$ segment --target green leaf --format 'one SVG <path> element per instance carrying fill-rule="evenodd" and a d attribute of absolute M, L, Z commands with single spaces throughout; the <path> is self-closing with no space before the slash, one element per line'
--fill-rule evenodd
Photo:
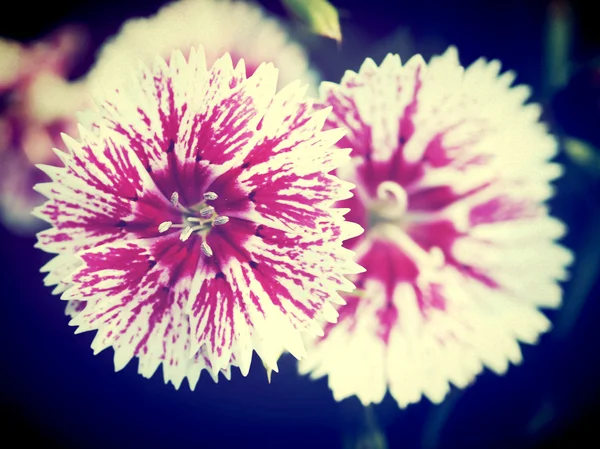
<path fill-rule="evenodd" d="M 582 167 L 592 174 L 600 177 L 600 151 L 592 145 L 584 141 L 571 137 L 567 137 L 564 141 L 565 152 L 573 162 Z"/>
<path fill-rule="evenodd" d="M 548 95 L 567 84 L 569 78 L 571 66 L 570 58 L 573 35 L 573 15 L 569 3 L 564 0 L 552 0 L 548 7 L 546 28 L 545 51 L 545 88 Z"/>
<path fill-rule="evenodd" d="M 336 8 L 327 0 L 282 0 L 283 4 L 289 12 L 306 25 L 310 31 L 316 34 L 336 40 L 338 44 L 342 42 L 342 37 L 339 19 L 339 14 Z"/>

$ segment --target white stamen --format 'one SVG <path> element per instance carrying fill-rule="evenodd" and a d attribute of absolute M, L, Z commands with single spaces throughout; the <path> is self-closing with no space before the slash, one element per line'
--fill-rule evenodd
<path fill-rule="evenodd" d="M 163 233 L 169 230 L 173 224 L 171 221 L 164 221 L 166 222 L 162 222 L 159 226 L 158 229 L 160 233 Z"/>
<path fill-rule="evenodd" d="M 399 227 L 393 224 L 387 223 L 380 223 L 375 229 L 396 245 L 406 254 L 423 267 L 438 267 L 440 256 L 443 260 L 443 252 L 438 248 L 439 252 L 432 248 L 429 252 L 416 242 L 403 230 Z"/>
<path fill-rule="evenodd" d="M 202 223 L 204 219 L 203 218 L 195 217 L 191 216 L 186 218 L 187 221 L 192 222 Z"/>
<path fill-rule="evenodd" d="M 180 240 L 183 242 L 185 242 L 191 235 L 194 229 L 192 228 L 194 227 L 187 226 L 182 232 L 180 236 Z"/>
<path fill-rule="evenodd" d="M 207 200 L 215 200 L 219 197 L 218 196 L 215 192 L 208 192 L 204 193 L 204 199 Z"/>
<path fill-rule="evenodd" d="M 384 200 L 388 199 L 389 194 L 394 197 L 396 207 L 394 212 L 401 215 L 405 212 L 408 206 L 408 199 L 407 194 L 403 187 L 397 183 L 393 181 L 384 181 L 378 185 L 377 191 L 377 195 L 379 199 Z"/>
<path fill-rule="evenodd" d="M 203 252 L 205 256 L 210 257 L 213 255 L 213 252 L 209 245 L 205 242 L 202 242 L 201 246 L 202 252 Z"/>
<path fill-rule="evenodd" d="M 225 224 L 229 221 L 229 217 L 225 216 L 218 216 L 213 220 L 214 225 L 221 225 Z"/>
<path fill-rule="evenodd" d="M 179 197 L 178 192 L 173 192 L 170 199 L 171 204 L 175 207 L 179 206 Z"/>
<path fill-rule="evenodd" d="M 199 212 L 202 217 L 208 217 L 213 214 L 214 208 L 211 206 L 207 206 L 203 208 L 202 208 Z"/>

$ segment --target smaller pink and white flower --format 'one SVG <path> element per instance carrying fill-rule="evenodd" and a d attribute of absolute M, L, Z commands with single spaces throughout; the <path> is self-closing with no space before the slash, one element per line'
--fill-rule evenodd
<path fill-rule="evenodd" d="M 82 82 L 71 82 L 67 80 L 72 64 L 81 50 L 83 32 L 78 28 L 63 28 L 46 39 L 26 46 L 16 42 L 0 39 L 0 95 L 4 96 L 0 111 L 0 220 L 14 232 L 27 234 L 39 229 L 42 223 L 31 215 L 31 210 L 43 202 L 43 197 L 33 190 L 34 185 L 48 178 L 33 166 L 38 163 L 55 164 L 59 161 L 51 149 L 55 147 L 64 148 L 60 136 L 62 132 L 74 132 L 76 128 L 76 111 L 87 106 L 88 99 L 85 87 Z"/>
<path fill-rule="evenodd" d="M 337 401 L 355 394 L 364 404 L 381 402 L 388 389 L 401 407 L 419 401 L 423 395 L 439 403 L 453 384 L 463 389 L 486 367 L 501 375 L 522 359 L 518 342 L 534 344 L 551 323 L 537 308 L 559 308 L 562 294 L 559 282 L 566 279 L 572 253 L 555 242 L 566 231 L 562 222 L 549 216 L 544 202 L 554 193 L 549 182 L 561 174 L 561 166 L 548 162 L 557 152 L 557 143 L 539 120 L 540 106 L 524 103 L 530 92 L 526 86 L 510 87 L 515 77 L 510 71 L 499 75 L 500 62 L 480 59 L 467 68 L 461 67 L 455 47 L 426 63 L 417 55 L 403 65 L 397 55 L 388 55 L 379 67 L 368 58 L 357 73 L 347 71 L 340 84 L 322 83 L 319 108 L 334 107 L 325 126 L 346 128 L 347 134 L 337 145 L 352 148 L 351 162 L 337 170 L 338 177 L 356 184 L 355 196 L 337 204 L 350 209 L 347 218 L 364 226 L 365 234 L 346 242 L 366 271 L 351 277 L 358 291 L 344 296 L 348 304 L 339 307 L 340 318 L 336 324 L 327 324 L 324 336 L 310 342 L 307 358 L 300 362 L 300 371 L 316 378 L 326 376 Z"/>
<path fill-rule="evenodd" d="M 177 0 L 163 7 L 153 16 L 146 18 L 134 18 L 125 23 L 117 35 L 105 44 L 88 76 L 91 86 L 99 85 L 105 87 L 115 86 L 128 76 L 130 70 L 138 59 L 150 65 L 157 54 L 167 61 L 173 50 L 181 50 L 185 57 L 192 48 L 203 47 L 209 68 L 223 53 L 229 53 L 234 63 L 243 58 L 248 77 L 264 62 L 272 62 L 279 71 L 279 88 L 297 80 L 308 84 L 310 89 L 318 84 L 318 75 L 310 67 L 306 52 L 300 45 L 292 40 L 283 24 L 275 17 L 267 13 L 259 4 L 243 1 L 221 0 Z"/>
<path fill-rule="evenodd" d="M 111 346 L 115 349 L 115 369 L 120 370 L 134 357 L 139 358 L 138 373 L 149 378 L 162 363 L 164 379 L 178 387 L 186 377 L 192 389 L 205 368 L 216 379 L 219 372 L 229 373 L 231 366 L 238 366 L 246 376 L 254 350 L 274 371 L 283 348 L 299 358 L 305 354 L 301 334 L 322 335 L 321 320 L 334 320 L 337 314 L 330 303 L 342 301 L 337 291 L 351 291 L 354 287 L 344 275 L 361 270 L 353 261 L 353 253 L 342 246 L 343 240 L 358 235 L 360 227 L 343 219 L 343 211 L 333 208 L 334 203 L 350 196 L 351 184 L 327 174 L 348 160 L 348 152 L 333 147 L 342 134 L 339 130 L 321 131 L 328 111 L 314 111 L 298 82 L 276 93 L 277 71 L 271 64 L 263 64 L 248 78 L 243 60 L 234 67 L 227 53 L 207 70 L 204 55 L 191 50 L 188 61 L 180 51 L 171 55 L 169 64 L 157 56 L 151 69 L 144 67 L 130 76 L 130 82 L 98 99 L 98 114 L 90 119 L 93 129 L 80 128 L 80 139 L 64 138 L 70 153 L 57 152 L 65 167 L 42 167 L 54 181 L 36 187 L 50 199 L 35 213 L 52 224 L 52 228 L 38 234 L 38 247 L 58 255 L 45 266 L 47 284 L 58 284 L 55 291 L 71 302 L 67 311 L 78 332 L 97 330 L 92 347 L 97 352 Z"/>

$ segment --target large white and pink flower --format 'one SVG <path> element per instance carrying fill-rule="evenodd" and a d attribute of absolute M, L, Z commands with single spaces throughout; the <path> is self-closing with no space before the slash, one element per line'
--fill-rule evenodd
<path fill-rule="evenodd" d="M 352 238 L 362 231 L 358 225 L 345 221 L 335 203 L 350 196 L 351 185 L 328 173 L 349 160 L 349 150 L 341 151 L 334 146 L 344 132 L 339 130 L 322 131 L 328 111 L 315 111 L 299 83 L 293 83 L 276 93 L 277 69 L 264 63 L 247 79 L 243 60 L 234 67 L 227 53 L 207 70 L 204 55 L 191 50 L 188 61 L 180 51 L 172 54 L 169 65 L 158 56 L 151 69 L 143 68 L 122 87 L 98 100 L 98 113 L 90 118 L 91 129 L 80 128 L 80 140 L 64 137 L 70 153 L 57 152 L 65 168 L 42 167 L 54 182 L 36 186 L 49 200 L 35 212 L 54 226 L 38 234 L 38 247 L 58 255 L 42 269 L 49 272 L 45 283 L 58 285 L 55 291 L 71 302 L 68 311 L 78 332 L 98 330 L 92 348 L 97 352 L 111 346 L 115 349 L 115 369 L 120 369 L 134 357 L 139 358 L 139 373 L 149 378 L 162 363 L 165 382 L 172 382 L 177 388 L 186 376 L 193 388 L 202 369 L 207 369 L 215 379 L 219 372 L 227 373 L 233 364 L 247 374 L 254 349 L 269 368 L 275 369 L 283 348 L 299 358 L 305 355 L 301 335 L 322 335 L 321 322 L 337 318 L 332 303 L 342 302 L 337 291 L 351 291 L 354 287 L 344 275 L 361 270 L 353 261 L 353 252 L 342 247 L 343 239 Z"/>
<path fill-rule="evenodd" d="M 150 64 L 157 54 L 168 60 L 173 50 L 181 50 L 186 57 L 191 48 L 203 47 L 209 68 L 225 52 L 230 54 L 235 65 L 239 59 L 244 59 L 247 75 L 251 75 L 262 62 L 272 62 L 279 71 L 279 88 L 299 79 L 311 89 L 318 84 L 318 75 L 310 68 L 307 55 L 302 46 L 292 40 L 283 24 L 276 17 L 269 15 L 259 4 L 243 1 L 221 0 L 177 0 L 163 7 L 153 16 L 146 18 L 134 18 L 125 23 L 117 35 L 105 44 L 88 76 L 91 85 L 113 86 L 127 76 L 130 69 L 138 59 Z"/>
<path fill-rule="evenodd" d="M 62 148 L 61 132 L 76 132 L 76 111 L 86 107 L 88 99 L 84 83 L 68 81 L 72 66 L 82 49 L 83 32 L 80 28 L 64 27 L 43 40 L 26 45 L 6 39 L 0 39 L 0 220 L 15 233 L 27 234 L 39 229 L 43 223 L 31 215 L 31 210 L 43 202 L 44 198 L 32 189 L 35 184 L 47 179 L 44 174 L 35 168 L 34 163 L 54 164 L 59 162 L 52 150 L 52 146 Z"/>
<path fill-rule="evenodd" d="M 426 396 L 433 402 L 442 401 L 451 384 L 464 388 L 486 366 L 500 375 L 522 359 L 518 342 L 534 344 L 551 323 L 537 308 L 556 308 L 561 302 L 560 280 L 565 280 L 572 253 L 555 242 L 566 230 L 560 221 L 549 216 L 544 201 L 554 193 L 549 182 L 561 174 L 561 166 L 548 162 L 557 152 L 557 143 L 539 120 L 540 106 L 524 103 L 531 91 L 525 86 L 511 87 L 515 75 L 509 71 L 499 75 L 500 62 L 481 59 L 465 69 L 460 64 L 454 47 L 426 64 L 419 55 L 402 65 L 398 56 L 388 55 L 379 67 L 368 58 L 357 73 L 347 71 L 340 84 L 322 83 L 319 107 L 334 107 L 326 125 L 331 128 L 344 127 L 349 132 L 337 145 L 352 148 L 351 162 L 337 171 L 338 176 L 357 185 L 355 196 L 338 204 L 351 209 L 347 218 L 364 226 L 365 234 L 346 242 L 366 271 L 351 277 L 358 291 L 345 296 L 347 304 L 340 307 L 338 324 L 327 324 L 324 336 L 310 343 L 307 358 L 300 362 L 300 371 L 317 378 L 325 375 L 337 401 L 355 394 L 364 404 L 381 402 L 388 389 L 401 408 Z"/>

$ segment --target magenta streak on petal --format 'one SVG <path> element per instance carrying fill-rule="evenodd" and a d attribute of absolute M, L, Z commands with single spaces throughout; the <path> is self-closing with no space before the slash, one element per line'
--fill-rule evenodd
<path fill-rule="evenodd" d="M 251 178 L 251 182 L 255 187 L 251 199 L 255 204 L 256 210 L 265 216 L 272 217 L 285 223 L 289 222 L 317 230 L 317 219 L 329 216 L 326 212 L 314 207 L 323 201 L 331 198 L 331 192 L 334 187 L 332 181 L 322 173 L 307 174 L 302 177 L 303 182 L 310 182 L 310 187 L 298 187 L 295 183 L 301 179 L 289 170 L 277 169 L 265 175 L 256 175 Z M 296 193 L 289 193 L 284 196 L 280 192 L 292 188 Z M 280 203 L 281 200 L 289 201 L 293 204 L 285 203 Z M 310 197 L 302 192 L 306 190 L 310 193 Z M 295 203 L 303 207 L 294 207 Z M 313 206 L 307 210 L 305 206 Z M 280 173 L 282 176 L 277 177 Z"/>
<path fill-rule="evenodd" d="M 178 302 L 176 310 L 182 309 L 185 293 L 177 284 L 190 279 L 195 271 L 199 256 L 199 246 L 194 240 L 183 244 L 175 238 L 158 238 L 148 247 L 139 246 L 136 242 L 132 242 L 123 247 L 114 247 L 105 252 L 86 252 L 81 256 L 87 266 L 75 275 L 73 281 L 84 297 L 99 299 L 97 305 L 103 301 L 118 300 L 114 305 L 100 312 L 91 311 L 89 320 L 92 325 L 99 326 L 103 324 L 112 326 L 118 333 L 108 332 L 107 337 L 117 341 L 128 335 L 130 339 L 119 342 L 126 345 L 135 345 L 133 355 L 147 354 L 148 348 L 148 341 L 159 323 L 166 323 L 165 335 L 158 337 L 168 345 L 167 337 L 179 320 L 173 313 L 174 302 Z M 149 311 L 147 326 L 143 323 L 135 323 L 144 315 L 143 311 Z M 115 281 L 107 287 L 98 286 L 111 281 Z M 165 356 L 167 347 L 163 346 L 162 360 Z M 113 270 L 117 270 L 117 274 L 113 274 Z M 137 330 L 131 326 L 137 326 Z"/>
<path fill-rule="evenodd" d="M 122 247 L 111 248 L 105 252 L 86 252 L 80 255 L 86 266 L 73 277 L 73 284 L 78 285 L 79 289 L 85 292 L 84 297 L 93 298 L 101 294 L 108 296 L 117 296 L 129 289 L 138 285 L 140 280 L 146 275 L 158 271 L 152 269 L 156 264 L 151 262 L 151 257 L 146 248 L 131 242 Z M 98 282 L 110 280 L 116 281 L 111 287 L 100 288 L 94 287 Z M 100 274 L 105 270 L 124 270 L 112 275 Z M 132 300 L 129 296 L 126 301 Z"/>
<path fill-rule="evenodd" d="M 164 205 L 168 203 L 150 186 L 142 185 L 142 180 L 132 159 L 133 155 L 124 148 L 107 139 L 100 151 L 106 159 L 106 163 L 97 156 L 98 149 L 85 145 L 73 152 L 72 161 L 67 168 L 69 172 L 89 185 L 103 193 L 103 195 L 75 189 L 71 189 L 78 199 L 70 201 L 51 200 L 45 204 L 42 210 L 54 225 L 61 219 L 60 229 L 45 231 L 48 236 L 53 235 L 54 242 L 60 239 L 71 240 L 71 231 L 78 230 L 85 232 L 87 236 L 87 245 L 76 249 L 81 249 L 123 238 L 126 233 L 134 233 L 138 237 L 155 235 L 159 222 L 173 219 L 173 214 Z M 108 180 L 101 179 L 93 173 L 102 172 Z M 95 167 L 98 172 L 91 172 L 88 167 Z M 94 236 L 101 239 L 92 241 L 88 238 Z M 63 220 L 70 215 L 72 220 Z M 40 242 L 44 243 L 45 239 L 41 237 Z M 85 217 L 79 212 L 85 212 Z M 136 218 L 131 218 L 132 213 Z"/>
<path fill-rule="evenodd" d="M 70 300 L 68 305 L 67 308 L 73 315 L 78 314 L 83 311 L 86 307 L 87 301 L 74 300 Z"/>
<path fill-rule="evenodd" d="M 418 96 L 422 86 L 421 73 L 421 66 L 418 66 L 414 74 L 415 78 L 415 85 L 411 102 L 406 107 L 400 120 L 399 127 L 398 146 L 391 159 L 388 163 L 391 170 L 388 179 L 394 181 L 403 186 L 407 186 L 419 179 L 424 175 L 423 165 L 418 162 L 414 163 L 408 163 L 404 157 L 404 147 L 413 135 L 415 130 L 414 117 L 417 111 L 418 103 Z"/>
<path fill-rule="evenodd" d="M 251 150 L 244 160 L 244 164 L 255 166 L 259 164 L 270 160 L 276 154 L 282 154 L 293 150 L 300 144 L 314 137 L 314 133 L 305 133 L 310 126 L 308 123 L 312 117 L 308 106 L 305 102 L 295 107 L 294 116 L 289 115 L 283 118 L 283 123 L 287 131 L 281 133 L 277 136 L 264 139 Z M 278 147 L 282 142 L 296 136 L 299 130 L 304 130 L 300 134 L 302 138 L 289 143 L 287 147 Z"/>
<path fill-rule="evenodd" d="M 176 176 L 171 169 L 167 160 L 173 151 L 178 138 L 179 125 L 187 108 L 186 102 L 179 106 L 175 104 L 175 95 L 173 91 L 173 80 L 165 74 L 152 76 L 153 88 L 150 94 L 158 104 L 157 106 L 160 123 L 160 132 L 145 141 L 140 132 L 130 125 L 124 125 L 114 121 L 112 125 L 113 129 L 127 138 L 132 149 L 155 181 L 165 197 L 169 197 L 177 189 Z M 150 119 L 142 109 L 138 108 L 139 119 L 136 123 L 144 123 L 149 131 L 152 124 Z M 147 79 L 147 73 L 143 79 Z"/>
<path fill-rule="evenodd" d="M 250 121 L 257 113 L 252 97 L 242 88 L 233 92 L 230 97 L 225 98 L 215 105 L 204 115 L 196 116 L 192 127 L 194 136 L 198 139 L 197 148 L 187 147 L 186 160 L 194 160 L 199 155 L 205 160 L 212 164 L 222 165 L 230 161 L 248 141 L 252 134 L 248 126 Z M 215 124 L 220 120 L 219 126 Z M 231 139 L 235 136 L 235 141 Z"/>
<path fill-rule="evenodd" d="M 230 282 L 225 276 L 223 272 L 218 272 L 214 278 L 208 279 L 202 284 L 198 298 L 192 309 L 192 314 L 198 317 L 199 323 L 204 318 L 208 320 L 207 325 L 202 329 L 196 328 L 195 334 L 197 339 L 201 341 L 208 341 L 210 350 L 220 356 L 222 355 L 224 349 L 230 350 L 232 346 L 235 336 L 236 326 L 233 320 L 234 309 L 237 301 L 233 294 Z M 216 307 L 218 301 L 221 305 Z"/>
<path fill-rule="evenodd" d="M 293 261 L 297 255 L 306 249 L 301 242 L 299 236 L 288 236 L 283 232 L 264 226 L 258 228 L 250 222 L 238 219 L 231 219 L 227 226 L 216 228 L 209 235 L 207 240 L 222 265 L 237 263 L 246 268 L 260 284 L 268 295 L 272 303 L 280 309 L 283 314 L 287 313 L 282 301 L 287 301 L 306 317 L 312 318 L 321 305 L 308 300 L 309 307 L 294 297 L 278 280 L 289 278 L 297 285 L 301 285 L 300 279 L 306 279 L 311 282 L 315 280 L 314 276 L 298 268 L 297 261 L 293 263 L 270 259 L 268 251 L 262 254 L 252 254 L 245 249 L 244 242 L 254 234 L 266 243 L 267 248 L 273 247 L 285 252 Z M 260 313 L 264 313 L 257 296 L 252 293 L 251 297 L 253 304 Z M 245 274 L 245 281 L 249 283 L 249 274 Z M 287 270 L 289 274 L 282 270 Z"/>
<path fill-rule="evenodd" d="M 71 241 L 76 238 L 82 244 L 74 249 L 75 251 L 122 239 L 158 236 L 158 226 L 161 222 L 169 220 L 174 221 L 181 218 L 164 205 L 164 199 L 159 198 L 152 192 L 145 193 L 134 200 L 108 194 L 101 197 L 76 189 L 72 189 L 78 198 L 77 200 L 48 200 L 41 209 L 51 223 L 60 223 L 60 227 L 51 228 L 39 234 L 39 241 L 42 246 Z M 48 247 L 54 253 L 57 248 Z"/>
<path fill-rule="evenodd" d="M 57 223 L 60 219 L 60 228 L 53 228 L 42 232 L 39 236 L 40 243 L 44 246 L 54 243 L 72 241 L 74 230 L 85 232 L 87 243 L 93 238 L 92 244 L 103 243 L 121 238 L 126 231 L 119 219 L 118 212 L 127 213 L 129 209 L 117 201 L 109 202 L 112 198 L 107 198 L 104 203 L 105 207 L 116 214 L 106 214 L 105 210 L 98 210 L 95 205 L 64 200 L 52 200 L 45 203 L 42 209 L 44 213 L 52 223 Z M 93 220 L 85 220 L 81 217 L 82 213 L 93 215 Z"/>
<path fill-rule="evenodd" d="M 407 105 L 399 121 L 399 128 L 398 145 L 391 156 L 390 160 L 382 161 L 374 161 L 371 156 L 372 150 L 370 143 L 364 154 L 364 163 L 359 167 L 358 175 L 369 195 L 375 197 L 377 189 L 380 183 L 387 180 L 391 180 L 403 186 L 407 186 L 421 178 L 424 174 L 424 169 L 422 163 L 407 163 L 404 157 L 404 147 L 414 133 L 414 115 L 417 111 L 417 97 L 421 89 L 420 66 L 415 72 L 415 86 L 411 102 Z"/>
<path fill-rule="evenodd" d="M 452 129 L 460 127 L 463 123 L 460 122 L 441 132 L 437 133 L 427 145 L 424 154 L 424 160 L 428 162 L 433 168 L 439 168 L 452 164 L 459 169 L 464 170 L 471 165 L 485 165 L 493 156 L 474 153 L 471 158 L 466 158 L 461 164 L 457 164 L 457 153 L 465 152 L 465 149 L 479 141 L 480 137 L 484 135 L 486 131 L 485 124 L 481 124 L 482 128 L 477 135 L 473 135 L 466 141 L 454 146 L 445 146 L 442 142 L 445 134 Z"/>
<path fill-rule="evenodd" d="M 417 277 L 419 273 L 418 267 L 411 258 L 404 254 L 396 245 L 390 244 L 390 242 L 377 239 L 373 241 L 370 250 L 357 262 L 367 270 L 362 275 L 359 281 L 363 286 L 366 279 L 374 279 L 380 282 L 384 285 L 387 299 L 390 303 L 397 283 L 404 282 L 415 283 Z"/>
<path fill-rule="evenodd" d="M 224 349 L 231 349 L 237 329 L 234 320 L 234 309 L 238 306 L 245 319 L 246 323 L 250 324 L 246 306 L 233 291 L 234 280 L 228 279 L 228 274 L 224 272 L 224 267 L 232 263 L 248 264 L 251 258 L 243 243 L 253 234 L 255 226 L 251 223 L 243 220 L 231 219 L 226 226 L 216 227 L 211 230 L 207 237 L 207 242 L 213 250 L 214 255 L 209 258 L 203 257 L 200 261 L 203 280 L 198 294 L 191 304 L 191 315 L 192 333 L 195 339 L 202 342 L 207 342 L 211 353 L 217 352 L 218 357 L 222 355 Z"/>
<path fill-rule="evenodd" d="M 533 218 L 540 215 L 541 209 L 538 204 L 531 204 L 531 202 L 519 201 L 505 196 L 503 197 L 497 197 L 476 206 L 471 209 L 469 213 L 469 221 L 472 226 L 483 224 L 514 220 L 525 218 Z"/>
<path fill-rule="evenodd" d="M 68 169 L 70 173 L 81 179 L 90 185 L 103 192 L 136 200 L 137 196 L 137 192 L 143 189 L 142 182 L 131 158 L 132 156 L 126 149 L 116 144 L 112 140 L 107 139 L 103 148 L 93 148 L 88 145 L 83 145 L 80 151 L 76 151 L 72 156 L 73 162 Z M 98 171 L 106 175 L 109 179 L 109 185 L 89 171 L 88 167 L 95 167 Z M 97 156 L 98 150 L 107 158 L 107 163 L 103 163 Z"/>
<path fill-rule="evenodd" d="M 417 190 L 411 192 L 408 207 L 408 211 L 418 212 L 423 211 L 432 212 L 439 211 L 462 199 L 466 198 L 479 192 L 490 186 L 491 182 L 485 182 L 480 185 L 460 194 L 454 192 L 451 186 L 448 185 Z"/>
<path fill-rule="evenodd" d="M 247 78 L 251 77 L 256 71 L 258 68 L 260 64 L 253 63 L 251 62 L 245 61 L 246 75 Z M 233 62 L 235 67 L 241 58 L 233 55 L 232 55 Z M 264 62 L 273 62 L 271 61 L 265 60 Z"/>
<path fill-rule="evenodd" d="M 452 252 L 452 247 L 455 241 L 460 237 L 464 235 L 457 231 L 453 223 L 448 220 L 442 220 L 429 223 L 422 223 L 408 228 L 407 233 L 424 249 L 429 250 L 434 247 L 438 247 L 443 253 L 447 265 L 452 265 L 464 275 L 472 278 L 491 288 L 499 288 L 499 285 L 489 276 L 474 267 L 463 264 L 455 258 Z"/>
<path fill-rule="evenodd" d="M 149 318 L 149 325 L 148 330 L 140 340 L 135 349 L 135 354 L 146 353 L 148 349 L 147 342 L 156 325 L 168 317 L 174 302 L 179 302 L 179 308 L 183 309 L 189 289 L 174 288 L 178 282 L 182 283 L 183 279 L 191 279 L 195 272 L 201 252 L 197 241 L 187 241 L 189 242 L 172 244 L 163 256 L 156 258 L 164 266 L 171 266 L 169 285 L 164 285 L 159 289 L 157 297 L 153 298 L 149 301 L 152 305 L 152 312 Z M 167 353 L 168 336 L 172 333 L 173 344 L 180 336 L 178 332 L 173 332 L 174 320 L 170 320 L 164 331 L 162 338 L 163 344 L 163 354 Z M 144 302 L 140 304 L 139 309 L 145 306 Z M 173 359 L 169 363 L 174 364 Z"/>
<path fill-rule="evenodd" d="M 245 246 L 246 241 L 254 234 L 256 226 L 249 221 L 233 218 L 225 225 L 216 227 L 211 230 L 207 236 L 207 242 L 213 250 L 215 257 L 219 262 L 214 267 L 216 272 L 220 271 L 220 267 L 227 265 L 233 259 L 242 263 L 248 263 L 252 258 Z"/>
<path fill-rule="evenodd" d="M 209 202 L 220 215 L 231 216 L 241 215 L 250 209 L 251 201 L 252 196 L 241 187 L 237 181 L 240 174 L 244 169 L 243 167 L 233 167 L 215 179 L 204 191 L 218 192 L 218 198 Z"/>
<path fill-rule="evenodd" d="M 142 119 L 142 121 L 149 129 L 151 125 L 151 121 L 150 119 L 141 108 L 138 107 L 137 110 L 138 113 Z"/>
<path fill-rule="evenodd" d="M 253 134 L 248 123 L 254 118 L 257 113 L 252 97 L 241 88 L 229 97 L 222 100 L 211 108 L 206 114 L 198 115 L 194 118 L 188 141 L 184 143 L 185 149 L 185 155 L 179 158 L 178 163 L 168 169 L 169 175 L 178 180 L 183 203 L 191 206 L 201 201 L 203 193 L 210 190 L 209 184 L 213 179 L 211 165 L 224 165 L 231 161 L 239 152 L 244 150 Z M 219 125 L 214 124 L 219 120 Z"/>
<path fill-rule="evenodd" d="M 377 239 L 373 241 L 368 251 L 357 262 L 367 270 L 361 273 L 355 282 L 357 289 L 361 290 L 367 287 L 367 281 L 376 281 L 383 285 L 385 298 L 384 303 L 376 312 L 379 323 L 376 331 L 378 336 L 387 344 L 391 330 L 394 326 L 398 318 L 398 313 L 401 313 L 393 303 L 394 290 L 398 284 L 404 282 L 415 285 L 419 274 L 419 270 L 415 263 L 396 246 L 387 241 Z M 363 296 L 349 295 L 345 297 L 347 304 L 339 308 L 339 315 L 338 322 L 350 319 L 352 324 L 357 319 L 356 314 L 361 301 L 373 301 L 366 290 Z M 415 291 L 420 309 L 425 316 L 427 308 L 432 307 L 441 308 L 439 303 L 424 302 L 428 299 L 416 286 Z M 325 328 L 325 338 L 328 332 L 335 324 L 328 323 Z"/>
<path fill-rule="evenodd" d="M 162 78 L 155 76 L 154 79 L 157 99 L 161 106 L 158 110 L 163 134 L 159 136 L 155 135 L 155 139 L 162 151 L 158 159 L 164 162 L 153 166 L 150 162 L 148 166 L 151 170 L 151 176 L 155 181 L 165 197 L 169 197 L 174 192 L 178 192 L 182 204 L 191 206 L 197 203 L 197 201 L 192 202 L 186 201 L 186 192 L 182 187 L 182 179 L 177 175 L 178 159 L 175 153 L 175 146 L 178 141 L 179 133 L 179 127 L 188 105 L 184 102 L 179 110 L 174 104 L 173 79 L 167 76 L 165 89 L 163 89 L 162 82 Z M 164 101 L 165 106 L 161 105 Z M 183 185 L 187 185 L 184 181 Z"/>
<path fill-rule="evenodd" d="M 162 136 L 155 136 L 160 144 L 160 148 L 165 152 L 170 151 L 170 146 L 174 144 L 174 139 L 177 135 L 180 122 L 187 108 L 187 103 L 181 104 L 181 109 L 176 108 L 174 101 L 173 78 L 169 77 L 155 76 L 154 79 L 156 96 L 159 104 L 158 111 L 162 128 Z"/>
<path fill-rule="evenodd" d="M 364 157 L 371 152 L 371 129 L 359 116 L 357 107 L 353 98 L 338 91 L 336 92 L 331 91 L 321 103 L 315 105 L 315 109 L 323 108 L 326 106 L 332 106 L 333 110 L 325 122 L 324 129 L 333 129 L 342 127 L 348 131 L 346 135 L 339 140 L 337 144 L 338 148 L 352 148 L 351 157 Z M 346 117 L 352 118 L 353 126 L 350 126 Z M 359 123 L 360 129 L 353 128 Z"/>
<path fill-rule="evenodd" d="M 424 286 L 418 286 L 419 268 L 410 257 L 403 253 L 400 248 L 385 241 L 376 241 L 371 252 L 362 263 L 367 269 L 365 275 L 369 276 L 376 272 L 375 277 L 386 286 L 386 307 L 380 309 L 377 314 L 381 323 L 378 334 L 387 345 L 390 333 L 401 311 L 392 302 L 394 289 L 399 283 L 404 282 L 412 285 L 414 289 L 418 307 L 424 319 L 427 319 L 429 313 L 432 309 L 445 310 L 446 302 L 440 291 L 440 286 L 434 283 L 430 283 Z"/>
<path fill-rule="evenodd" d="M 377 330 L 377 335 L 387 346 L 391 332 L 391 331 L 397 321 L 398 317 L 398 308 L 390 302 L 387 303 L 387 307 L 379 309 L 376 313 L 378 318 L 380 322 L 380 326 Z M 422 311 L 423 307 L 420 303 L 419 305 Z M 420 295 L 417 296 L 420 298 Z"/>
<path fill-rule="evenodd" d="M 306 318 L 312 319 L 321 307 L 321 301 L 317 302 L 307 299 L 308 306 L 294 297 L 278 280 L 288 278 L 297 285 L 302 285 L 302 278 L 312 282 L 316 280 L 315 276 L 302 270 L 298 263 L 291 263 L 269 258 L 267 254 L 255 255 L 257 265 L 252 267 L 257 271 L 255 275 L 265 290 L 274 298 L 281 296 Z M 281 251 L 284 251 L 291 261 L 297 261 L 300 254 L 308 249 L 306 243 L 301 242 L 300 236 L 293 236 L 269 227 L 263 226 L 254 233 L 261 238 L 268 247 L 274 247 Z M 312 245 L 319 245 L 321 242 L 313 242 Z M 274 304 L 281 307 L 278 300 Z M 287 270 L 289 274 L 282 270 Z"/>
<path fill-rule="evenodd" d="M 417 66 L 415 73 L 415 85 L 412 99 L 405 109 L 402 117 L 400 121 L 399 134 L 398 139 L 401 146 L 405 144 L 410 139 L 414 133 L 415 127 L 413 121 L 414 116 L 417 111 L 418 99 L 418 95 L 422 86 L 421 73 L 422 66 Z"/>
<path fill-rule="evenodd" d="M 451 163 L 453 159 L 447 152 L 442 143 L 444 133 L 437 133 L 434 137 L 428 144 L 425 150 L 424 156 L 427 161 L 435 168 L 443 167 Z"/>
<path fill-rule="evenodd" d="M 446 186 L 433 187 L 416 191 L 410 195 L 410 200 L 408 204 L 408 211 L 428 211 L 432 212 L 441 210 L 456 201 L 460 197 L 453 190 L 451 187 L 446 185 Z"/>

